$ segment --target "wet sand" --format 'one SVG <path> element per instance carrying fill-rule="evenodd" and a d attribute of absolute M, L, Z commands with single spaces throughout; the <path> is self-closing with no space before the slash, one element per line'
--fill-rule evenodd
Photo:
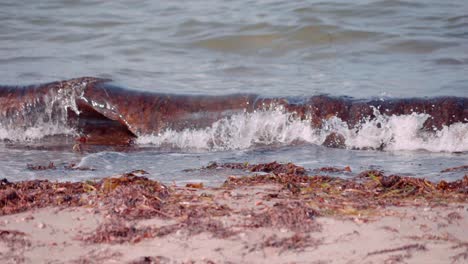
<path fill-rule="evenodd" d="M 434 183 L 420 179 L 384 175 L 376 171 L 363 172 L 353 179 L 348 180 L 322 176 L 308 176 L 309 172 L 293 164 L 270 163 L 257 165 L 241 164 L 224 164 L 212 166 L 248 169 L 253 175 L 246 177 L 229 177 L 223 186 L 214 188 L 195 183 L 184 186 L 166 186 L 141 176 L 141 171 L 110 177 L 97 182 L 73 183 L 60 183 L 38 181 L 11 183 L 3 180 L 0 186 L 0 259 L 2 263 L 393 263 L 464 263 L 468 258 L 468 177 L 458 181 Z M 346 170 L 351 168 L 323 168 L 323 171 Z"/>

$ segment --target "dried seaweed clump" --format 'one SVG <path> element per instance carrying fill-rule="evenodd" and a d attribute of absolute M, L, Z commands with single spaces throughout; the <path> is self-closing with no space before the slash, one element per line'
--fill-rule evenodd
<path fill-rule="evenodd" d="M 62 183 L 58 182 L 53 183 L 47 180 L 37 180 L 12 183 L 2 179 L 0 186 L 0 215 L 11 214 L 20 212 L 35 208 L 40 208 L 48 206 L 77 206 L 88 205 L 105 210 L 109 213 L 115 215 L 128 219 L 147 218 L 161 214 L 160 209 L 162 206 L 163 200 L 169 196 L 169 191 L 167 187 L 156 181 L 152 181 L 145 177 L 136 176 L 132 173 L 128 173 L 116 178 L 106 178 L 98 182 L 80 182 L 74 183 L 66 182 Z"/>
<path fill-rule="evenodd" d="M 94 243 L 107 243 L 112 244 L 133 243 L 137 243 L 144 239 L 154 237 L 154 229 L 148 227 L 138 228 L 134 226 L 130 223 L 124 221 L 120 219 L 111 219 L 111 220 L 99 226 L 92 234 L 88 236 L 83 238 L 84 241 Z"/>
<path fill-rule="evenodd" d="M 320 231 L 320 226 L 313 219 L 318 216 L 318 212 L 301 202 L 293 202 L 287 203 L 280 202 L 282 203 L 276 203 L 273 207 L 266 209 L 266 211 L 252 215 L 249 226 L 257 228 L 262 227 L 266 227 L 285 228 L 294 231 L 308 232 L 313 231 Z"/>
<path fill-rule="evenodd" d="M 197 235 L 204 232 L 207 232 L 213 235 L 213 237 L 220 238 L 227 238 L 237 233 L 224 226 L 222 222 L 213 218 L 202 211 L 191 211 L 183 220 L 178 223 L 172 225 L 164 226 L 158 229 L 156 236 L 160 237 L 168 235 L 180 230 L 184 230 L 188 236 L 192 236 Z"/>
<path fill-rule="evenodd" d="M 20 247 L 30 246 L 31 245 L 30 241 L 25 238 L 26 234 L 24 232 L 13 230 L 0 230 L 0 241 L 6 243 L 7 245 L 8 246 L 13 248 Z"/>
<path fill-rule="evenodd" d="M 367 177 L 368 181 L 363 183 L 367 186 L 365 187 L 371 188 L 380 193 L 387 193 L 398 194 L 401 196 L 409 196 L 429 194 L 442 194 L 447 193 L 458 194 L 468 194 L 468 177 L 466 174 L 463 179 L 451 182 L 440 181 L 439 183 L 435 183 L 422 178 L 406 177 L 395 175 L 386 176 L 382 174 L 375 175 L 372 171 L 365 173 L 360 173 L 361 176 Z"/>
<path fill-rule="evenodd" d="M 13 230 L 0 230 L 0 246 L 1 250 L 0 255 L 0 263 L 24 263 L 26 260 L 23 253 L 28 248 L 32 245 L 30 240 L 26 238 L 26 234 L 24 232 Z"/>
<path fill-rule="evenodd" d="M 296 233 L 290 237 L 281 238 L 276 235 L 272 235 L 267 238 L 260 244 L 260 248 L 264 248 L 269 247 L 276 248 L 280 249 L 280 253 L 288 250 L 301 251 L 308 247 L 316 248 L 322 243 L 322 239 L 314 239 L 308 234 Z"/>
<path fill-rule="evenodd" d="M 40 208 L 48 206 L 78 206 L 86 203 L 82 199 L 82 195 L 86 193 L 83 183 L 71 183 L 67 182 L 63 183 L 53 183 L 47 180 L 36 180 L 13 183 L 9 182 L 5 179 L 3 179 L 0 185 L 0 215 L 12 214 L 28 210 L 34 208 Z"/>
<path fill-rule="evenodd" d="M 282 173 L 239 177 L 231 176 L 224 182 L 224 187 L 233 188 L 258 184 L 279 184 L 283 186 L 282 191 L 274 195 L 276 197 L 300 199 L 312 208 L 324 215 L 338 215 L 342 216 L 349 215 L 361 217 L 374 214 L 372 209 L 388 206 L 397 206 L 407 204 L 417 205 L 423 203 L 437 204 L 447 202 L 468 202 L 468 176 L 456 181 L 450 182 L 442 181 L 435 183 L 422 178 L 405 177 L 396 175 L 385 176 L 382 171 L 364 171 L 354 178 L 348 179 L 326 176 L 308 176 Z"/>
<path fill-rule="evenodd" d="M 276 174 L 276 175 L 281 173 L 299 175 L 306 175 L 306 171 L 304 167 L 298 166 L 292 163 L 288 163 L 284 164 L 274 161 L 274 162 L 262 164 L 258 164 L 240 163 L 229 163 L 221 164 L 213 163 L 206 167 L 206 168 L 210 169 L 219 167 L 223 168 L 234 169 L 239 169 L 248 170 L 252 172 L 263 172 Z"/>
<path fill-rule="evenodd" d="M 189 236 L 193 236 L 205 232 L 211 233 L 214 237 L 221 238 L 226 238 L 231 236 L 235 234 L 235 232 L 225 227 L 221 221 L 213 219 L 204 215 L 200 215 L 195 213 L 189 215 L 185 220 L 178 224 L 179 227 L 187 230 Z"/>
<path fill-rule="evenodd" d="M 169 196 L 169 189 L 165 186 L 156 181 L 151 180 L 145 177 L 135 176 L 132 174 L 127 174 L 117 178 L 106 178 L 96 184 L 96 188 L 91 198 L 98 204 L 102 204 L 102 208 L 106 209 L 108 213 L 130 220 L 145 218 L 150 218 L 154 216 L 166 215 L 160 211 L 163 204 L 163 200 Z"/>
<path fill-rule="evenodd" d="M 286 174 L 283 173 L 279 174 L 269 174 L 265 175 L 245 176 L 241 177 L 231 176 L 224 182 L 223 186 L 226 187 L 247 186 L 263 184 L 288 184 L 292 183 L 297 184 L 310 182 L 311 177 L 307 176 L 300 176 L 293 174 Z"/>
<path fill-rule="evenodd" d="M 149 256 L 145 256 L 143 257 L 142 257 L 129 263 L 130 264 L 166 264 L 173 263 L 169 258 L 162 256 L 154 256 L 156 257 Z"/>

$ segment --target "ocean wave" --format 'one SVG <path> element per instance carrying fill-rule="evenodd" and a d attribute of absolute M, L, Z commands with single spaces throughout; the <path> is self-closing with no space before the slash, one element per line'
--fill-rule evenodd
<path fill-rule="evenodd" d="M 426 131 L 422 129 L 425 121 L 431 116 L 425 114 L 395 115 L 389 116 L 378 113 L 376 119 L 368 120 L 352 128 L 348 127 L 347 123 L 336 117 L 326 120 L 322 128 L 313 128 L 310 124 L 310 120 L 299 120 L 289 113 L 279 110 L 273 111 L 257 111 L 253 113 L 246 113 L 224 118 L 214 123 L 210 127 L 202 129 L 185 129 L 181 131 L 167 130 L 157 134 L 139 136 L 136 142 L 140 144 L 150 144 L 159 147 L 187 150 L 215 151 L 252 148 L 261 145 L 289 145 L 301 142 L 322 145 L 330 134 L 335 133 L 343 136 L 345 141 L 344 147 L 350 149 L 376 149 L 392 151 L 405 150 L 424 150 L 434 152 L 468 152 L 468 123 L 455 123 L 435 131 Z"/>
<path fill-rule="evenodd" d="M 80 142 L 92 145 L 114 145 L 151 144 L 157 147 L 185 150 L 200 150 L 211 151 L 252 148 L 261 145 L 289 145 L 301 142 L 350 149 L 406 150 L 425 150 L 435 152 L 468 152 L 468 121 L 467 98 L 456 97 L 389 99 L 356 99 L 345 97 L 320 96 L 288 98 L 268 98 L 253 94 L 237 94 L 221 96 L 201 96 L 162 94 L 122 89 L 103 79 L 85 77 L 29 87 L 0 87 L 0 140 L 26 142 L 56 135 L 72 135 L 80 138 Z"/>

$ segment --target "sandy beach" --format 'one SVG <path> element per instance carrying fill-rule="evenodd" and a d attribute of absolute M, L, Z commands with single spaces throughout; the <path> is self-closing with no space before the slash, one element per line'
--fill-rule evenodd
<path fill-rule="evenodd" d="M 228 164 L 218 165 L 222 167 L 243 167 L 252 172 L 252 176 L 244 177 L 230 176 L 222 187 L 208 187 L 195 183 L 184 186 L 166 186 L 141 176 L 141 171 L 110 177 L 94 183 L 58 183 L 39 181 L 12 183 L 3 180 L 1 187 L 0 246 L 0 259 L 2 263 L 465 263 L 468 258 L 468 209 L 467 194 L 468 178 L 450 183 L 433 183 L 419 179 L 380 175 L 376 172 L 363 172 L 357 179 L 347 180 L 323 176 L 309 176 L 300 166 L 272 163 L 258 165 Z"/>

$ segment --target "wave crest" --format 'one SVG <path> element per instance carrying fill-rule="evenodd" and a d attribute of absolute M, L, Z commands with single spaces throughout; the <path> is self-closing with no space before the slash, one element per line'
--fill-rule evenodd
<path fill-rule="evenodd" d="M 455 123 L 435 131 L 426 131 L 422 129 L 424 123 L 430 116 L 426 114 L 395 115 L 389 116 L 381 114 L 376 111 L 376 118 L 364 122 L 351 128 L 343 121 L 337 117 L 333 117 L 325 121 L 322 128 L 313 128 L 310 124 L 310 120 L 302 120 L 295 118 L 292 114 L 279 110 L 271 111 L 258 111 L 251 113 L 239 114 L 224 118 L 203 129 L 191 129 L 187 128 L 180 131 L 170 129 L 158 134 L 142 135 L 136 141 L 140 144 L 151 144 L 156 146 L 187 150 L 217 151 L 221 150 L 246 149 L 261 145 L 289 145 L 295 142 L 303 142 L 321 145 L 330 133 L 337 133 L 345 137 L 345 147 L 351 149 L 379 149 L 392 151 L 403 150 L 424 150 L 434 152 L 468 152 L 468 123 Z"/>

